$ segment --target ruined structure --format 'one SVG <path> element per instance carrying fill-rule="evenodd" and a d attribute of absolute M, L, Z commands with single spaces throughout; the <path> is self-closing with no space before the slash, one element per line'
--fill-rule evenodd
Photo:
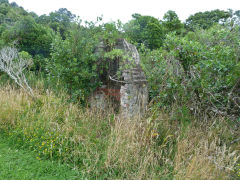
<path fill-rule="evenodd" d="M 116 44 L 114 49 L 120 50 L 124 54 L 120 57 L 115 57 L 114 59 L 103 61 L 105 64 L 108 63 L 108 69 L 103 72 L 100 76 L 101 81 L 103 82 L 103 86 L 99 87 L 92 95 L 90 101 L 91 106 L 103 109 L 109 107 L 107 106 L 115 107 L 115 109 L 119 110 L 122 115 L 127 117 L 138 116 L 144 113 L 147 105 L 148 99 L 148 94 L 146 78 L 141 68 L 140 63 L 140 59 L 139 54 L 135 46 L 129 43 L 124 39 L 119 39 Z M 102 42 L 97 51 L 97 53 L 106 51 L 106 48 Z M 100 62 L 99 67 L 103 66 Z M 101 59 L 98 61 L 101 62 Z"/>

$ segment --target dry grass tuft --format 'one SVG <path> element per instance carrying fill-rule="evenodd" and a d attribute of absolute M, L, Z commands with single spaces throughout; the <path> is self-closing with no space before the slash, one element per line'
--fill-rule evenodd
<path fill-rule="evenodd" d="M 179 137 L 177 141 L 177 152 L 175 158 L 175 170 L 176 176 L 175 174 L 176 179 L 230 179 L 230 175 L 234 170 L 236 164 L 240 157 L 237 150 L 233 150 L 229 147 L 223 142 L 221 140 L 218 136 L 211 131 L 207 131 L 211 128 L 206 128 L 205 130 L 198 128 L 191 128 L 186 132 L 185 136 L 181 138 Z"/>
<path fill-rule="evenodd" d="M 30 103 L 31 99 L 23 92 L 19 90 L 17 90 L 8 85 L 2 88 L 0 88 L 0 120 L 1 126 L 6 126 L 6 129 L 10 124 L 10 126 L 16 124 L 15 117 L 24 110 L 24 106 Z"/>
<path fill-rule="evenodd" d="M 163 143 L 160 145 L 158 145 L 158 141 L 160 141 L 160 136 L 158 131 L 154 123 L 150 120 L 134 118 L 132 119 L 123 119 L 119 118 L 115 123 L 115 126 L 111 128 L 111 133 L 109 141 L 109 145 L 107 151 L 107 159 L 105 163 L 106 168 L 111 169 L 118 169 L 122 174 L 121 178 L 140 179 L 154 179 L 168 174 L 171 170 L 165 169 L 159 170 L 161 165 L 166 166 L 171 166 L 171 160 L 164 152 L 170 136 L 164 137 Z"/>

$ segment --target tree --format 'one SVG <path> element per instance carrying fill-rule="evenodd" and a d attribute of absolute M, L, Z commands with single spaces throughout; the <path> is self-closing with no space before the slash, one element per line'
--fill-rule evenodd
<path fill-rule="evenodd" d="M 24 17 L 13 26 L 7 31 L 4 33 L 3 37 L 7 43 L 14 41 L 16 41 L 21 51 L 26 51 L 30 53 L 30 54 L 34 56 L 38 54 L 44 56 L 44 57 L 48 57 L 50 53 L 51 44 L 52 40 L 52 34 L 50 29 L 41 25 L 36 23 L 32 17 L 28 16 L 27 16 L 25 17 Z"/>
<path fill-rule="evenodd" d="M 3 3 L 9 4 L 9 1 L 7 0 L 0 0 L 0 4 Z"/>
<path fill-rule="evenodd" d="M 127 37 L 134 42 L 138 43 L 138 45 L 143 44 L 147 47 L 151 49 L 155 49 L 160 47 L 162 44 L 164 36 L 163 29 L 162 25 L 159 20 L 151 16 L 143 16 L 139 14 L 135 14 L 133 15 L 132 15 L 134 19 L 129 21 L 124 27 L 125 32 Z"/>
<path fill-rule="evenodd" d="M 165 29 L 166 32 L 171 32 L 175 31 L 178 35 L 179 34 L 182 32 L 183 26 L 183 25 L 179 19 L 178 16 L 175 11 L 169 10 L 168 12 L 164 14 L 163 21 L 163 25 Z"/>
<path fill-rule="evenodd" d="M 9 10 L 10 9 L 8 4 L 6 4 L 2 3 L 1 5 L 0 3 L 0 14 L 4 14 L 2 15 L 6 16 Z"/>
<path fill-rule="evenodd" d="M 227 11 L 219 10 L 218 9 L 216 10 L 201 12 L 199 12 L 193 15 L 192 15 L 186 20 L 185 25 L 187 29 L 188 30 L 193 31 L 197 28 L 200 28 L 207 29 L 214 25 L 214 24 L 219 23 L 226 22 L 229 17 L 231 17 L 231 13 Z"/>
<path fill-rule="evenodd" d="M 60 8 L 59 10 L 54 12 L 50 13 L 50 17 L 54 20 L 52 21 L 58 22 L 67 23 L 65 24 L 72 22 L 76 16 L 76 15 L 73 14 L 65 8 Z"/>
<path fill-rule="evenodd" d="M 12 7 L 16 7 L 14 8 L 19 7 L 17 3 L 15 2 L 14 2 L 10 3 L 11 8 Z"/>
<path fill-rule="evenodd" d="M 33 96 L 33 91 L 29 85 L 25 76 L 24 71 L 31 63 L 31 59 L 27 59 L 22 56 L 18 53 L 17 49 L 9 47 L 7 47 L 0 50 L 0 71 L 2 71 L 8 74 L 11 79 L 12 79 L 25 91 L 32 96 Z"/>
<path fill-rule="evenodd" d="M 47 25 L 51 28 L 56 32 L 58 32 L 59 31 L 63 39 L 65 39 L 67 34 L 66 34 L 67 32 L 70 28 L 72 23 L 76 17 L 77 16 L 73 14 L 65 8 L 60 8 L 58 11 L 52 12 L 48 15 L 50 16 L 44 15 L 40 16 L 37 20 L 37 23 L 44 24 L 42 25 Z"/>

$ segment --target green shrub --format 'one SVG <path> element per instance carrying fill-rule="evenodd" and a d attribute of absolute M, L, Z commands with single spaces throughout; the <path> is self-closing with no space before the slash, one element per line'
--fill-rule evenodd
<path fill-rule="evenodd" d="M 239 38 L 239 31 L 237 34 L 237 28 L 231 31 L 227 28 L 220 26 L 215 26 L 208 30 L 188 34 L 184 37 L 177 36 L 173 33 L 168 34 L 166 37 L 163 48 L 152 51 L 146 50 L 142 52 L 143 67 L 147 76 L 148 81 L 150 88 L 150 96 L 158 106 L 167 108 L 172 107 L 173 104 L 186 105 L 195 112 L 202 112 L 206 110 L 219 114 L 220 113 L 225 113 L 239 115 L 240 111 L 239 106 L 239 91 L 240 85 L 239 81 L 240 74 L 239 47 L 240 43 Z"/>
<path fill-rule="evenodd" d="M 61 39 L 61 36 L 57 35 L 53 42 L 51 52 L 51 59 L 48 59 L 46 67 L 48 75 L 53 82 L 57 80 L 61 81 L 74 100 L 78 99 L 81 101 L 85 101 L 85 97 L 96 87 L 99 81 L 98 80 L 96 69 L 96 55 L 94 54 L 94 50 L 98 42 L 97 36 L 95 35 L 93 29 L 92 31 L 82 26 L 78 26 L 73 29 L 68 37 L 64 40 Z"/>

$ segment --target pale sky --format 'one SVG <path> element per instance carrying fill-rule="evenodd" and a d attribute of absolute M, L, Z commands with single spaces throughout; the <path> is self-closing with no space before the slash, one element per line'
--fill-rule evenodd
<path fill-rule="evenodd" d="M 218 9 L 222 10 L 226 10 L 230 8 L 234 10 L 240 10 L 240 0 L 13 0 L 15 1 L 9 0 L 9 2 L 15 2 L 29 12 L 32 11 L 39 15 L 45 14 L 49 14 L 50 12 L 58 10 L 60 8 L 66 8 L 84 20 L 95 21 L 97 17 L 103 15 L 104 23 L 112 20 L 115 21 L 119 19 L 124 23 L 131 19 L 131 14 L 138 13 L 144 15 L 148 15 L 153 16 L 157 18 L 162 19 L 164 14 L 169 10 L 174 10 L 178 14 L 179 18 L 183 21 L 191 15 L 197 12 Z"/>

